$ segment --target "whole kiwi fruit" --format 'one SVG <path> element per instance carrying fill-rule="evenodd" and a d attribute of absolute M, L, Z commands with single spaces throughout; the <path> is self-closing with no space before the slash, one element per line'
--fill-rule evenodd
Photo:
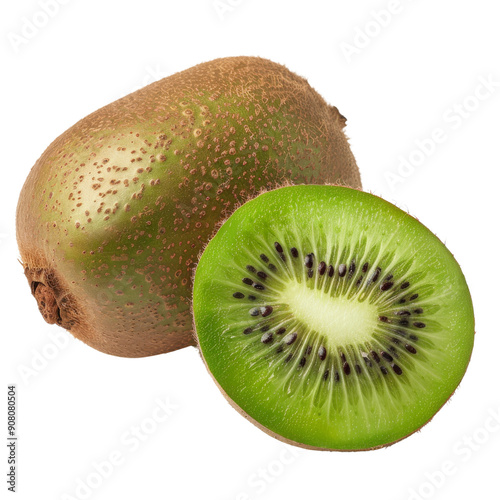
<path fill-rule="evenodd" d="M 264 193 L 237 209 L 208 244 L 196 268 L 193 293 L 193 313 L 200 350 L 206 366 L 230 403 L 260 428 L 285 442 L 308 448 L 328 450 L 365 450 L 389 445 L 415 432 L 428 422 L 454 392 L 468 367 L 474 340 L 474 314 L 468 287 L 459 265 L 440 240 L 416 219 L 377 196 L 346 187 L 307 185 L 285 187 Z"/>
<path fill-rule="evenodd" d="M 87 116 L 57 138 L 34 165 L 20 194 L 17 212 L 17 238 L 24 271 L 44 319 L 70 330 L 73 335 L 101 352 L 128 357 L 141 357 L 166 352 L 194 344 L 190 311 L 191 275 L 199 253 L 217 225 L 239 205 L 259 192 L 284 183 L 336 183 L 360 187 L 359 173 L 344 132 L 345 118 L 302 79 L 281 65 L 256 57 L 231 57 L 204 63 L 149 85 Z"/>

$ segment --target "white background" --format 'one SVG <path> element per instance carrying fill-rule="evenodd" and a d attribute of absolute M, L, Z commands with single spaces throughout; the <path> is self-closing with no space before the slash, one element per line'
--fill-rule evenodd
<path fill-rule="evenodd" d="M 472 498 L 482 491 L 497 499 L 500 456 L 499 328 L 496 303 L 499 265 L 498 206 L 500 107 L 500 9 L 495 0 L 424 0 L 302 1 L 226 0 L 213 0 L 169 1 L 54 0 L 50 18 L 43 15 L 42 0 L 4 2 L 1 18 L 1 184 L 0 209 L 1 315 L 1 436 L 6 436 L 6 385 L 17 383 L 19 404 L 18 443 L 19 462 L 18 499 L 118 498 L 238 500 L 248 499 L 363 498 L 379 499 Z M 348 118 L 347 130 L 365 188 L 408 210 L 444 240 L 461 265 L 470 286 L 477 318 L 476 343 L 468 372 L 454 397 L 422 431 L 387 449 L 361 453 L 315 452 L 287 446 L 261 432 L 229 406 L 210 378 L 194 348 L 145 359 L 122 359 L 97 352 L 41 319 L 17 260 L 14 217 L 18 194 L 32 165 L 53 139 L 86 114 L 154 80 L 211 59 L 232 55 L 259 55 L 283 64 L 304 77 Z M 429 142 L 435 129 L 442 129 L 445 140 L 431 147 L 422 162 L 416 141 Z M 157 397 L 176 407 L 164 422 L 155 423 Z M 402 158 L 413 158 L 414 169 L 393 186 Z M 121 462 L 98 477 L 94 466 L 120 454 Z M 140 444 L 131 438 L 135 425 L 150 432 Z M 2 478 L 7 469 L 7 447 L 0 454 Z M 43 25 L 22 39 L 29 21 Z M 475 96 L 482 79 L 492 82 L 490 91 L 479 88 L 480 101 Z M 76 486 L 90 480 L 90 492 Z M 8 484 L 2 479 L 2 496 Z"/>

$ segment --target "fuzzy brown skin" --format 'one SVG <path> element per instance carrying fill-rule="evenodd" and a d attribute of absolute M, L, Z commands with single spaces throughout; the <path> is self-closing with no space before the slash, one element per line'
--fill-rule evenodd
<path fill-rule="evenodd" d="M 240 204 L 260 191 L 286 183 L 338 183 L 360 188 L 361 184 L 358 170 L 344 133 L 345 119 L 334 106 L 329 106 L 303 79 L 277 64 L 261 58 L 238 57 L 221 59 L 199 65 L 152 84 L 87 116 L 54 141 L 32 168 L 20 196 L 17 213 L 17 238 L 25 273 L 44 319 L 70 330 L 73 335 L 102 352 L 127 357 L 150 356 L 195 344 L 190 313 L 191 277 L 199 252 L 221 220 L 226 217 Z"/>

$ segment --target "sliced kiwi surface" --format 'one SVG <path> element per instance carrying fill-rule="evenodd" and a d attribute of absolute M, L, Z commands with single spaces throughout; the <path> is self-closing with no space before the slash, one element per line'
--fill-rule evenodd
<path fill-rule="evenodd" d="M 272 436 L 308 448 L 348 450 L 371 449 L 397 442 L 425 425 L 453 393 L 465 373 L 473 347 L 474 321 L 472 304 L 466 281 L 456 260 L 437 237 L 413 217 L 376 196 L 348 188 L 332 186 L 292 186 L 264 193 L 239 208 L 222 226 L 206 248 L 198 264 L 194 282 L 193 311 L 199 347 L 208 369 L 231 404 Z"/>

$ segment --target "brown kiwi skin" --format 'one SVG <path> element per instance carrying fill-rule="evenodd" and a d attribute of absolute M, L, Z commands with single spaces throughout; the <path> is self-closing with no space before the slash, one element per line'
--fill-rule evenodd
<path fill-rule="evenodd" d="M 361 186 L 359 172 L 344 132 L 345 120 L 336 107 L 328 105 L 306 81 L 281 65 L 256 57 L 233 57 L 204 63 L 147 86 L 93 113 L 70 128 L 52 143 L 33 167 L 20 195 L 17 213 L 17 238 L 25 274 L 44 319 L 67 329 L 76 337 L 99 351 L 125 357 L 139 357 L 159 354 L 195 344 L 190 312 L 191 276 L 201 246 L 207 242 L 217 223 L 261 189 L 277 187 L 285 182 L 321 184 L 335 182 L 354 187 Z M 234 113 L 241 129 L 236 130 L 235 152 L 231 150 L 232 130 L 225 112 Z M 148 233 L 155 239 L 162 230 L 164 242 L 153 256 Z M 279 131 L 279 139 L 265 127 L 258 128 L 259 119 Z M 67 197 L 78 189 L 84 193 L 81 201 Z M 135 249 L 122 250 L 123 241 L 134 241 Z M 156 258 L 163 250 L 168 257 L 168 266 Z M 131 298 L 126 290 L 133 286 L 142 292 Z M 182 244 L 185 250 L 176 252 L 167 247 Z M 125 279 L 120 281 L 122 267 L 127 267 Z M 145 252 L 142 256 L 132 255 L 139 248 Z M 96 209 L 102 199 L 105 211 Z M 124 150 L 115 151 L 120 143 Z"/>
<path fill-rule="evenodd" d="M 205 367 L 218 388 L 228 403 L 246 419 L 258 428 L 273 438 L 286 444 L 309 450 L 322 451 L 358 452 L 378 450 L 389 447 L 421 431 L 450 400 L 453 396 L 458 388 L 468 368 L 470 362 L 471 356 L 470 356 L 461 379 L 456 388 L 439 408 L 434 415 L 421 426 L 413 431 L 397 440 L 379 446 L 354 449 L 341 449 L 318 447 L 309 445 L 292 440 L 286 438 L 264 426 L 254 419 L 229 397 L 212 373 L 204 358 L 195 330 L 195 345 Z M 213 238 L 222 225 L 226 222 L 229 217 L 219 222 L 211 238 Z M 292 183 L 287 182 L 276 188 L 292 186 Z M 193 310 L 191 305 L 192 320 L 193 328 L 195 324 Z M 198 257 L 198 262 L 207 244 L 207 241 Z M 195 269 L 192 275 L 192 281 L 194 284 L 195 274 Z M 263 188 L 259 194 L 266 192 Z M 353 188 L 359 191 L 363 191 L 359 188 Z M 334 186 L 339 184 L 326 184 Z"/>

